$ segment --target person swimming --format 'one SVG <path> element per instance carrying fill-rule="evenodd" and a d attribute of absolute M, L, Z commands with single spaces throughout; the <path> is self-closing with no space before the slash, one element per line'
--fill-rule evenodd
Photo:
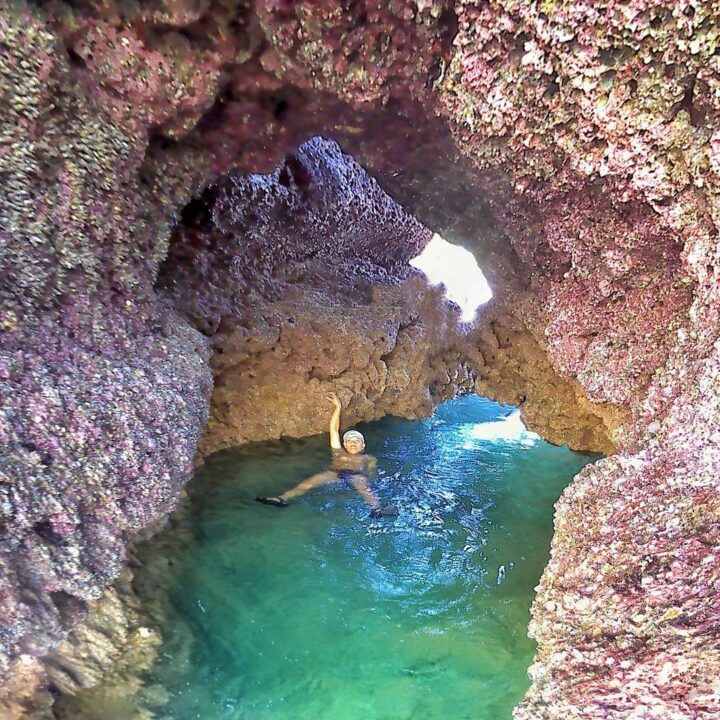
<path fill-rule="evenodd" d="M 302 495 L 315 488 L 339 480 L 345 481 L 354 488 L 371 507 L 370 517 L 393 516 L 398 514 L 394 505 L 381 506 L 379 500 L 370 487 L 370 478 L 374 476 L 378 462 L 375 457 L 365 453 L 365 439 L 358 430 L 350 430 L 344 433 L 341 444 L 339 432 L 342 404 L 336 393 L 332 392 L 325 397 L 335 406 L 329 422 L 330 443 L 332 454 L 332 459 L 328 470 L 309 477 L 291 489 L 277 496 L 259 496 L 254 499 L 258 502 L 276 507 L 288 507 L 288 501 Z"/>

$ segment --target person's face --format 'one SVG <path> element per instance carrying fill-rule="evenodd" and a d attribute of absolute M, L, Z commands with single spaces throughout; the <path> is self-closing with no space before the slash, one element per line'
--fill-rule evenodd
<path fill-rule="evenodd" d="M 352 438 L 345 442 L 345 448 L 349 454 L 357 454 L 362 452 L 364 448 L 364 443 L 356 438 Z"/>

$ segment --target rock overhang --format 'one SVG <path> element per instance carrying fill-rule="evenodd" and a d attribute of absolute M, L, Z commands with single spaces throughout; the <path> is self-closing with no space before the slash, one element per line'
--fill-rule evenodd
<path fill-rule="evenodd" d="M 281 157 L 318 132 L 338 141 L 375 175 L 380 185 L 427 226 L 473 249 L 500 295 L 496 305 L 505 318 L 486 336 L 485 357 L 501 358 L 506 372 L 529 376 L 536 350 L 508 353 L 508 328 L 524 340 L 514 348 L 540 348 L 549 365 L 572 382 L 578 403 L 601 402 L 615 442 L 629 460 L 591 477 L 594 484 L 626 482 L 626 506 L 632 507 L 632 488 L 668 499 L 679 478 L 702 480 L 713 474 L 717 427 L 718 248 L 717 237 L 717 22 L 710 3 L 577 4 L 395 3 L 390 7 L 260 3 L 158 3 L 147 9 L 116 4 L 6 4 L 3 15 L 4 126 L 13 135 L 5 158 L 11 226 L 5 228 L 2 380 L 12 382 L 5 396 L 30 397 L 13 382 L 21 366 L 16 351 L 26 333 L 71 332 L 95 353 L 93 363 L 105 363 L 111 344 L 135 353 L 133 335 L 112 340 L 113 313 L 88 324 L 91 306 L 117 304 L 135 318 L 137 298 L 161 337 L 179 332 L 174 320 L 165 320 L 152 289 L 177 213 L 207 182 L 234 167 L 243 172 L 270 171 Z M 586 701 L 589 715 L 600 707 L 573 695 L 563 679 L 576 665 L 571 657 L 565 667 L 545 662 L 543 691 L 524 712 L 573 713 Z M 554 620 L 538 605 L 535 626 L 544 648 L 575 645 L 588 609 L 576 604 L 566 620 Z M 24 462 L 44 461 L 27 427 L 29 415 L 7 406 L 14 435 L 4 434 Z M 655 685 L 656 700 L 670 717 L 713 708 L 686 690 L 676 702 Z M 667 486 L 645 486 L 626 468 L 640 466 L 653 477 L 664 453 L 674 459 Z M 634 703 L 649 703 L 653 675 L 637 656 L 630 656 L 641 679 Z M 570 504 L 561 508 L 556 546 L 574 542 Z M 699 657 L 673 641 L 671 623 L 658 639 L 693 667 Z M 186 399 L 191 412 L 180 422 L 196 427 L 203 413 L 201 393 Z M 558 549 L 543 582 L 548 593 L 565 570 Z M 700 537 L 704 526 L 686 522 L 670 508 L 665 519 Z M 698 517 L 712 517 L 712 489 L 698 500 Z M 562 411 L 554 407 L 538 421 L 563 424 Z M 597 513 L 611 512 L 596 493 L 592 504 Z M 704 632 L 717 632 L 717 617 L 703 620 Z M 179 472 L 164 482 L 177 487 L 188 473 Z M 589 541 L 580 550 L 590 560 L 596 552 Z M 587 693 L 603 694 L 590 677 Z M 88 303 L 68 300 L 86 292 Z"/>

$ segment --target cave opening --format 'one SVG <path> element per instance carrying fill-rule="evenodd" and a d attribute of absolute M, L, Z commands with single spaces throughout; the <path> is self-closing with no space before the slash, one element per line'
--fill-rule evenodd
<path fill-rule="evenodd" d="M 323 393 L 338 391 L 350 422 L 376 420 L 389 413 L 412 419 L 426 417 L 436 405 L 465 390 L 522 407 L 523 417 L 552 442 L 608 453 L 614 449 L 608 435 L 617 419 L 583 400 L 578 388 L 554 370 L 539 339 L 526 327 L 516 308 L 516 298 L 522 298 L 523 287 L 511 278 L 512 255 L 487 219 L 453 235 L 450 243 L 399 204 L 366 169 L 334 141 L 317 136 L 295 148 L 270 174 L 250 174 L 232 171 L 203 189 L 181 214 L 156 283 L 157 291 L 210 340 L 214 381 L 209 422 L 200 444 L 201 456 L 242 443 L 288 436 L 299 437 L 322 431 L 325 426 Z"/>
<path fill-rule="evenodd" d="M 474 255 L 467 249 L 444 240 L 439 234 L 435 233 L 420 255 L 411 260 L 410 264 L 424 273 L 431 285 L 443 284 L 445 288 L 445 297 L 459 306 L 462 312 L 461 318 L 462 322 L 471 322 L 475 319 L 478 308 L 489 301 L 493 294 L 487 280 Z"/>
<path fill-rule="evenodd" d="M 508 716 L 528 686 L 526 671 L 535 649 L 526 632 L 533 590 L 547 561 L 554 502 L 575 473 L 594 458 L 546 442 L 526 427 L 519 407 L 537 423 L 537 407 L 558 418 L 548 435 L 560 445 L 567 436 L 562 417 L 544 398 L 548 376 L 562 388 L 551 393 L 561 402 L 575 399 L 553 375 L 538 344 L 494 294 L 473 253 L 431 231 L 396 202 L 352 157 L 334 143 L 318 136 L 296 148 L 270 175 L 229 174 L 209 187 L 184 211 L 156 286 L 210 341 L 214 382 L 210 419 L 199 448 L 204 461 L 192 486 L 191 501 L 172 521 L 182 538 L 180 556 L 172 529 L 145 547 L 135 578 L 139 596 L 152 608 L 161 592 L 164 611 L 158 616 L 164 647 L 147 680 L 168 688 L 167 703 L 175 717 L 233 718 L 274 713 L 274 717 L 385 717 L 461 717 L 472 706 L 474 719 Z M 284 491 L 303 477 L 319 473 L 327 455 L 325 394 L 339 394 L 345 425 L 362 427 L 371 449 L 379 448 L 380 469 L 374 491 L 398 503 L 398 519 L 368 519 L 366 504 L 347 487 L 318 489 L 303 497 L 287 515 L 253 504 L 252 496 Z M 472 698 L 486 697 L 480 716 Z"/>

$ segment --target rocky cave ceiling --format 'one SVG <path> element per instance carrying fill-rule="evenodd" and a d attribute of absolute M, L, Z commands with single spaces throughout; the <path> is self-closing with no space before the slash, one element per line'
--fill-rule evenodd
<path fill-rule="evenodd" d="M 123 567 L 127 540 L 174 508 L 200 442 L 206 452 L 237 441 L 317 430 L 319 408 L 303 407 L 305 422 L 282 427 L 280 412 L 263 427 L 238 421 L 250 374 L 260 383 L 276 375 L 271 362 L 298 362 L 297 384 L 345 378 L 348 391 L 366 399 L 352 408 L 353 419 L 426 411 L 463 384 L 524 406 L 526 420 L 548 439 L 618 453 L 579 474 L 559 505 L 551 562 L 542 579 L 530 629 L 539 642 L 532 687 L 518 718 L 620 717 L 640 708 L 651 718 L 713 718 L 718 708 L 718 526 L 720 327 L 718 224 L 720 69 L 717 2 L 651 0 L 560 3 L 450 1 L 394 2 L 20 2 L 0 4 L 1 148 L 0 303 L 0 457 L 3 552 L 0 666 L 23 681 L 6 695 L 23 701 L 44 672 L 30 659 L 44 654 L 77 623 Z M 473 250 L 496 294 L 474 335 L 458 334 L 452 309 L 399 273 L 388 245 L 363 244 L 390 228 L 415 249 L 434 231 Z M 316 262 L 329 236 L 315 233 L 318 202 L 340 206 L 322 232 L 355 235 L 369 263 Z M 361 318 L 361 333 L 348 326 L 345 341 L 368 361 L 349 370 L 326 350 L 333 317 L 351 311 Z M 308 209 L 304 245 L 275 211 L 290 202 Z M 342 189 L 353 182 L 370 224 L 359 228 Z M 254 292 L 264 297 L 255 319 L 235 297 Z M 232 246 L 238 232 L 250 238 L 243 255 Z M 281 253 L 269 240 L 279 234 L 288 240 Z M 210 222 L 198 210 L 202 202 L 214 209 Z M 325 173 L 344 167 L 343 183 Z"/>

